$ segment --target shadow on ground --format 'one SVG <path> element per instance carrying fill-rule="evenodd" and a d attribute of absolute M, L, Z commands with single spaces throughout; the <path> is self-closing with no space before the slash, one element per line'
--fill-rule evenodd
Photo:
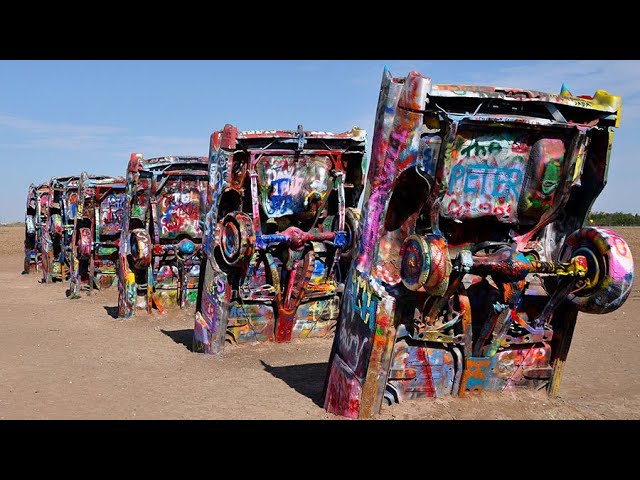
<path fill-rule="evenodd" d="M 104 308 L 107 313 L 110 317 L 114 319 L 118 319 L 118 308 L 116 305 L 115 307 L 111 306 L 104 306 Z"/>
<path fill-rule="evenodd" d="M 164 334 L 171 338 L 174 342 L 182 345 L 186 347 L 189 351 L 193 352 L 193 329 L 171 330 L 167 330 L 161 329 L 160 331 Z"/>
<path fill-rule="evenodd" d="M 318 406 L 323 407 L 323 402 L 322 393 L 328 362 L 314 363 L 276 367 L 268 364 L 261 360 L 262 365 L 266 371 L 275 377 L 283 381 L 299 393 L 309 398 Z"/>

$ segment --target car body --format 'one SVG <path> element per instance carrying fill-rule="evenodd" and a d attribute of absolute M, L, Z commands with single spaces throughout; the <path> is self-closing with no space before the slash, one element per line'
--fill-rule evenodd
<path fill-rule="evenodd" d="M 206 258 L 194 329 L 194 351 L 214 354 L 222 351 L 226 342 L 236 344 L 267 341 L 285 342 L 295 338 L 331 336 L 335 327 L 344 281 L 343 273 L 348 265 L 355 238 L 359 214 L 356 208 L 362 186 L 365 157 L 365 131 L 357 128 L 341 133 L 306 131 L 300 125 L 297 130 L 241 131 L 228 123 L 224 128 L 211 134 L 209 162 L 209 199 L 204 247 Z"/>
<path fill-rule="evenodd" d="M 28 191 L 25 218 L 25 254 L 23 274 L 27 274 L 40 271 L 42 267 L 42 254 L 40 244 L 43 229 L 46 222 L 47 205 L 50 191 L 48 183 L 38 185 L 30 184 Z"/>
<path fill-rule="evenodd" d="M 119 293 L 118 310 L 120 319 L 131 317 L 138 308 L 152 313 L 154 306 L 162 312 L 167 306 L 176 305 L 182 308 L 196 303 L 200 269 L 200 252 L 203 238 L 208 177 L 206 157 L 188 156 L 170 156 L 145 159 L 141 154 L 132 153 L 127 167 L 125 204 L 119 251 Z"/>
<path fill-rule="evenodd" d="M 628 296 L 633 282 L 633 263 L 629 247 L 618 234 L 605 228 L 584 226 L 592 205 L 606 184 L 614 128 L 620 123 L 621 98 L 600 90 L 593 96 L 575 97 L 564 87 L 559 95 L 521 89 L 464 85 L 438 85 L 414 71 L 405 78 L 394 78 L 385 68 L 377 110 L 371 162 L 365 186 L 362 230 L 350 270 L 325 384 L 325 409 L 350 418 L 368 418 L 378 413 L 383 401 L 389 404 L 413 398 L 477 395 L 485 391 L 501 392 L 518 388 L 545 389 L 553 396 L 558 391 L 578 312 L 607 313 L 619 307 Z"/>
<path fill-rule="evenodd" d="M 80 176 L 78 187 L 78 199 L 71 244 L 70 265 L 70 298 L 78 298 L 83 286 L 90 295 L 94 287 L 100 289 L 110 287 L 117 278 L 117 269 L 119 257 L 119 243 L 124 213 L 126 184 L 123 177 L 91 177 L 84 171 Z"/>
<path fill-rule="evenodd" d="M 66 281 L 69 268 L 69 260 L 77 203 L 78 176 L 66 176 L 64 177 L 54 177 L 50 179 L 48 200 L 45 206 L 46 223 L 42 231 L 42 238 L 41 242 L 43 283 L 50 283 L 54 281 Z"/>

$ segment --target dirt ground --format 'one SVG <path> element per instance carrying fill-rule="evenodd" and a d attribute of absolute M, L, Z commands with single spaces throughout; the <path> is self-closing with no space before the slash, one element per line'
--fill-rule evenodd
<path fill-rule="evenodd" d="M 0 227 L 0 419 L 337 419 L 322 408 L 321 392 L 332 339 L 295 341 L 288 344 L 264 344 L 228 348 L 219 358 L 191 352 L 193 320 L 191 312 L 174 312 L 164 315 L 140 315 L 128 321 L 116 320 L 117 290 L 113 288 L 76 300 L 66 299 L 67 284 L 38 284 L 40 274 L 21 276 L 23 228 Z M 378 419 L 640 419 L 640 376 L 634 368 L 640 364 L 640 290 L 637 280 L 631 296 L 619 310 L 605 316 L 580 315 L 558 398 L 550 399 L 542 392 L 486 394 L 480 398 L 417 400 L 382 409 Z M 640 262 L 640 228 L 616 228 L 631 245 L 636 262 Z"/>

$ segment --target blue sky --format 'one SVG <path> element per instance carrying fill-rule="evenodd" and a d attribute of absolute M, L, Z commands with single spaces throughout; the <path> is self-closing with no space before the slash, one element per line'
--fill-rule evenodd
<path fill-rule="evenodd" d="M 412 69 L 432 78 L 434 83 L 466 83 L 526 88 L 556 93 L 564 81 L 574 95 L 592 95 L 598 88 L 623 97 L 622 126 L 616 131 L 608 184 L 595 206 L 595 210 L 640 212 L 640 202 L 635 195 L 640 169 L 636 154 L 640 146 L 640 61 L 515 61 L 501 60 L 487 61 L 357 60 L 225 61 L 45 60 L 41 61 L 0 61 L 0 160 L 2 167 L 3 187 L 0 191 L 0 222 L 23 221 L 26 192 L 29 184 L 47 181 L 51 176 L 76 174 L 83 170 L 97 174 L 124 175 L 130 152 L 140 152 L 146 157 L 169 155 L 207 155 L 209 135 L 227 123 L 232 123 L 242 130 L 271 129 L 295 129 L 300 122 L 309 130 L 344 131 L 356 125 L 368 131 L 370 144 L 380 81 L 384 65 L 388 65 L 394 76 L 404 76 Z"/>

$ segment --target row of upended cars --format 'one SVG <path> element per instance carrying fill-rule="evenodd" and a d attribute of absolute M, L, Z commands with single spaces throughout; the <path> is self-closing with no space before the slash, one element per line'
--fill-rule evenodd
<path fill-rule="evenodd" d="M 412 398 L 474 395 L 517 388 L 544 389 L 556 395 L 579 311 L 601 315 L 617 308 L 628 298 L 633 281 L 633 263 L 628 244 L 612 230 L 585 225 L 591 206 L 606 184 L 614 128 L 620 124 L 621 99 L 600 89 L 592 96 L 466 85 L 441 85 L 415 72 L 397 79 L 384 70 L 370 155 L 366 154 L 365 132 L 357 127 L 343 133 L 298 130 L 240 131 L 231 124 L 211 134 L 208 157 L 171 156 L 147 159 L 132 153 L 124 178 L 89 175 L 58 177 L 29 189 L 26 217 L 25 272 L 40 271 L 44 282 L 70 281 L 69 298 L 118 284 L 120 318 L 178 308 L 195 308 L 193 343 L 195 352 L 217 354 L 225 345 L 334 336 L 324 388 L 324 407 L 335 414 L 362 419 L 376 414 L 382 406 Z"/>

